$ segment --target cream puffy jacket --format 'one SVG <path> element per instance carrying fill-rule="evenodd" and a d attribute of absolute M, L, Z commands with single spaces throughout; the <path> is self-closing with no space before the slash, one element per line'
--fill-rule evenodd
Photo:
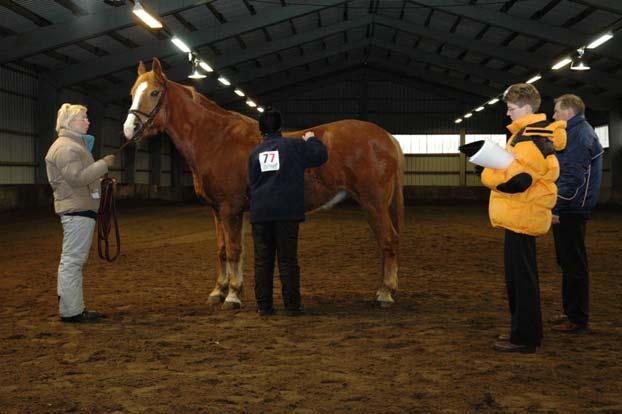
<path fill-rule="evenodd" d="M 555 205 L 557 197 L 556 181 L 559 176 L 559 166 L 555 153 L 566 146 L 566 121 L 560 121 L 549 123 L 544 114 L 531 114 L 510 124 L 507 128 L 512 134 L 506 145 L 506 150 L 514 155 L 514 161 L 505 169 L 484 168 L 481 178 L 483 184 L 492 190 L 490 195 L 489 214 L 493 227 L 502 227 L 518 233 L 537 236 L 547 233 L 551 225 L 552 209 Z"/>
<path fill-rule="evenodd" d="M 109 171 L 106 164 L 102 159 L 95 162 L 90 152 L 79 134 L 68 129 L 60 129 L 59 135 L 50 148 L 45 158 L 48 180 L 54 191 L 54 202 L 55 212 L 60 215 L 67 213 L 90 210 L 96 212 L 99 208 L 99 199 L 93 197 L 93 193 L 100 194 L 100 183 L 99 178 Z"/>

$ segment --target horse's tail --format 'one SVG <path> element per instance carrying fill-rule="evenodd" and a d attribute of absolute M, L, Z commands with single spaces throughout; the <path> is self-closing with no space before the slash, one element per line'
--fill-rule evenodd
<path fill-rule="evenodd" d="M 403 187 L 405 163 L 404 154 L 398 141 L 392 136 L 391 137 L 396 147 L 396 151 L 398 160 L 398 167 L 395 175 L 394 182 L 393 196 L 392 196 L 390 208 L 391 219 L 394 227 L 399 237 L 401 231 L 404 227 L 404 204 Z"/>

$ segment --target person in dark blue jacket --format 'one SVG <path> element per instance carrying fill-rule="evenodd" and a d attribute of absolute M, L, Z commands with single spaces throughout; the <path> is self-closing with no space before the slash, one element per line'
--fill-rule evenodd
<path fill-rule="evenodd" d="M 567 94 L 555 99 L 554 120 L 567 120 L 567 144 L 565 150 L 556 154 L 560 165 L 560 176 L 557 183 L 558 189 L 557 203 L 553 211 L 553 230 L 558 263 L 562 270 L 562 298 L 564 314 L 553 319 L 553 330 L 561 332 L 579 332 L 587 329 L 589 314 L 589 283 L 588 262 L 585 245 L 586 222 L 598 199 L 602 176 L 603 149 L 592 126 L 588 123 L 584 114 L 586 106 L 579 96 Z"/>
<path fill-rule="evenodd" d="M 250 219 L 254 244 L 255 295 L 259 314 L 264 316 L 273 314 L 273 276 L 275 256 L 278 258 L 278 262 L 284 305 L 288 315 L 294 316 L 302 314 L 300 291 L 300 272 L 297 256 L 297 247 L 299 223 L 304 221 L 304 169 L 318 167 L 328 160 L 327 147 L 311 132 L 306 132 L 302 138 L 286 138 L 281 135 L 281 114 L 276 110 L 269 108 L 260 116 L 259 125 L 264 140 L 252 151 L 248 161 Z"/>

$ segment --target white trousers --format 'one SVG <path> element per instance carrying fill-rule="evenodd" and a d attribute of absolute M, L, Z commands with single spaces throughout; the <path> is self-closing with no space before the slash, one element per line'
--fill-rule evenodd
<path fill-rule="evenodd" d="M 61 221 L 63 228 L 63 243 L 60 264 L 58 269 L 57 292 L 59 299 L 59 312 L 61 317 L 70 317 L 80 314 L 84 310 L 83 291 L 83 278 L 82 269 L 88 258 L 93 236 L 96 221 L 90 218 L 79 216 L 61 216 Z"/>

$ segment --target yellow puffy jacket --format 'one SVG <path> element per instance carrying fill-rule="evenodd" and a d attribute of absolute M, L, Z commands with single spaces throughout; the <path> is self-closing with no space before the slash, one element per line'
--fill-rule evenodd
<path fill-rule="evenodd" d="M 559 176 L 559 165 L 554 152 L 566 148 L 566 121 L 547 122 L 545 114 L 531 114 L 514 122 L 507 127 L 512 134 L 506 145 L 506 150 L 514 154 L 515 160 L 505 169 L 485 168 L 482 173 L 482 183 L 491 190 L 489 206 L 489 216 L 493 227 L 501 227 L 519 233 L 535 236 L 546 234 L 551 226 L 552 210 L 556 203 L 557 193 L 556 181 Z"/>

